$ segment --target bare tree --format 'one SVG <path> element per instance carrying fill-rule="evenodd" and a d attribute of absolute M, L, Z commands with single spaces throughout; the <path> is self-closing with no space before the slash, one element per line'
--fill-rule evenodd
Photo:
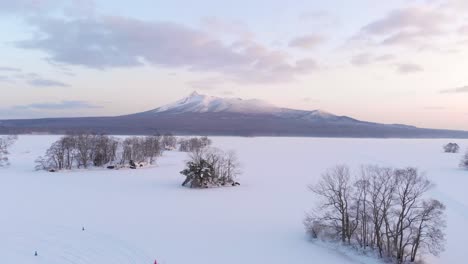
<path fill-rule="evenodd" d="M 343 243 L 350 239 L 350 220 L 349 207 L 351 200 L 352 186 L 350 182 L 350 172 L 348 167 L 344 165 L 340 165 L 330 169 L 322 175 L 321 181 L 315 186 L 308 187 L 315 193 L 325 200 L 320 209 L 326 211 L 324 219 L 329 220 L 335 225 L 339 236 L 340 236 Z"/>
<path fill-rule="evenodd" d="M 94 147 L 93 146 L 92 154 L 93 166 L 102 166 L 110 163 L 116 160 L 118 147 L 119 147 L 119 141 L 115 138 L 110 136 L 102 135 L 97 135 L 92 139 Z"/>
<path fill-rule="evenodd" d="M 95 140 L 95 136 L 91 134 L 80 134 L 74 137 L 76 141 L 75 143 L 76 153 L 76 159 L 78 163 L 78 165 L 77 163 L 78 168 L 84 167 L 82 168 L 88 168 L 92 163 L 93 157 L 93 153 Z"/>
<path fill-rule="evenodd" d="M 162 155 L 163 150 L 160 136 L 149 136 L 145 137 L 131 137 L 127 138 L 123 141 L 122 146 L 123 152 L 121 158 L 121 164 L 132 161 L 138 163 L 142 163 L 146 162 L 151 164 L 155 161 L 156 157 Z"/>
<path fill-rule="evenodd" d="M 165 148 L 164 143 L 162 143 L 162 138 L 159 136 L 146 136 L 145 139 L 144 146 L 145 150 L 144 150 L 146 158 L 149 163 L 149 164 L 153 164 L 156 158 L 162 155 L 163 151 Z"/>
<path fill-rule="evenodd" d="M 370 192 L 369 196 L 374 235 L 373 234 L 374 241 L 379 253 L 379 257 L 383 257 L 385 251 L 389 252 L 389 248 L 384 245 L 390 245 L 391 237 L 391 227 L 389 223 L 388 215 L 393 204 L 396 185 L 395 177 L 393 177 L 394 170 L 390 168 L 382 168 L 374 166 L 368 166 L 366 170 L 368 174 L 370 186 L 369 191 Z"/>
<path fill-rule="evenodd" d="M 205 148 L 211 145 L 211 141 L 208 137 L 204 137 L 196 138 L 198 137 L 194 137 L 192 138 L 184 139 L 180 139 L 179 142 L 179 151 L 186 152 L 191 152 L 196 151 L 199 149 Z"/>
<path fill-rule="evenodd" d="M 9 160 L 8 158 L 9 152 L 8 150 L 10 146 L 14 144 L 14 143 L 17 139 L 17 136 L 3 136 L 5 137 L 0 137 L 0 167 L 6 166 L 9 165 Z"/>
<path fill-rule="evenodd" d="M 396 252 L 396 259 L 398 263 L 403 263 L 406 256 L 406 247 L 412 243 L 411 238 L 411 233 L 415 218 L 415 212 L 420 205 L 419 202 L 423 194 L 427 192 L 430 189 L 431 185 L 430 181 L 418 173 L 417 169 L 413 168 L 408 168 L 404 169 L 395 170 L 395 176 L 398 184 L 396 190 L 396 201 L 395 206 L 396 208 L 394 212 L 396 218 L 394 234 L 394 249 Z"/>
<path fill-rule="evenodd" d="M 176 149 L 177 142 L 177 138 L 171 134 L 164 134 L 161 139 L 162 147 L 167 150 L 172 150 Z"/>
<path fill-rule="evenodd" d="M 412 243 L 410 257 L 410 261 L 414 262 L 421 249 L 426 250 L 430 253 L 437 256 L 440 252 L 444 250 L 443 242 L 445 241 L 445 236 L 442 229 L 445 228 L 446 224 L 444 217 L 445 206 L 439 201 L 431 199 L 423 202 L 421 208 L 417 211 L 415 219 L 415 224 L 412 228 L 414 229 L 412 233 Z"/>
<path fill-rule="evenodd" d="M 134 161 L 139 162 L 146 162 L 150 164 L 154 163 L 157 157 L 162 155 L 163 149 L 160 142 L 161 140 L 160 136 L 134 137 L 126 138 L 123 142 L 115 137 L 105 135 L 85 134 L 80 134 L 76 135 L 67 135 L 54 142 L 46 152 L 45 157 L 39 157 L 36 161 L 37 164 L 36 169 L 43 169 L 51 171 L 76 168 L 87 168 L 91 166 L 101 167 L 107 165 L 112 165 L 116 162 L 123 164 L 127 162 L 133 163 L 136 168 Z"/>
<path fill-rule="evenodd" d="M 418 256 L 427 253 L 436 255 L 443 250 L 444 235 L 443 231 L 445 227 L 444 212 L 445 208 L 442 203 L 436 200 L 425 200 L 424 198 L 432 186 L 431 182 L 415 168 L 396 169 L 373 166 L 362 167 L 360 175 L 351 178 L 348 167 L 343 165 L 334 167 L 323 174 L 321 179 L 317 185 L 309 188 L 322 199 L 315 213 L 307 215 L 304 222 L 308 233 L 315 237 L 325 237 L 338 238 L 347 244 L 354 244 L 364 249 L 369 248 L 377 251 L 379 257 L 391 259 L 397 263 L 414 262 Z"/>

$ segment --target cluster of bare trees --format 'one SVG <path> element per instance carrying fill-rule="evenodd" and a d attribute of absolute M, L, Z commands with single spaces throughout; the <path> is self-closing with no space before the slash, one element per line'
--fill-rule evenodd
<path fill-rule="evenodd" d="M 425 253 L 436 255 L 443 250 L 444 240 L 445 217 L 444 212 L 445 206 L 437 200 L 425 198 L 426 193 L 432 186 L 431 182 L 414 168 L 397 169 L 372 166 L 362 167 L 360 175 L 352 177 L 349 168 L 345 166 L 336 166 L 323 174 L 319 183 L 309 188 L 322 199 L 315 212 L 307 216 L 305 220 L 306 229 L 314 238 L 318 237 L 339 240 L 343 243 L 378 252 L 379 257 L 393 260 L 399 263 L 412 262 Z"/>
<path fill-rule="evenodd" d="M 458 153 L 460 149 L 459 145 L 455 143 L 449 143 L 443 147 L 444 152 L 447 153 Z"/>
<path fill-rule="evenodd" d="M 231 151 L 227 152 L 214 148 L 200 148 L 190 153 L 190 159 L 186 164 L 186 168 L 181 172 L 186 178 L 182 184 L 182 186 L 188 186 L 191 188 L 204 188 L 224 186 L 235 186 L 240 184 L 235 181 L 237 176 L 240 174 L 239 163 L 237 158 L 235 152 Z"/>
<path fill-rule="evenodd" d="M 159 136 L 148 136 L 144 137 L 130 137 L 125 139 L 122 143 L 122 154 L 120 157 L 120 164 L 124 164 L 127 162 L 132 161 L 138 163 L 147 163 L 152 164 L 157 157 L 161 156 L 164 150 L 164 146 L 162 144 L 162 138 Z"/>
<path fill-rule="evenodd" d="M 0 137 L 0 167 L 6 166 L 9 165 L 9 160 L 8 158 L 9 152 L 8 150 L 11 145 L 17 140 L 17 136 L 2 136 L 4 137 Z"/>
<path fill-rule="evenodd" d="M 199 150 L 207 147 L 211 145 L 211 141 L 208 137 L 204 137 L 197 138 L 197 137 L 188 138 L 184 139 L 184 138 L 179 140 L 179 151 L 186 152 L 195 152 Z"/>
<path fill-rule="evenodd" d="M 131 137 L 121 140 L 112 136 L 91 134 L 79 134 L 77 135 L 68 135 L 64 136 L 54 143 L 46 152 L 45 157 L 39 157 L 36 161 L 37 164 L 36 169 L 42 169 L 51 171 L 76 168 L 87 168 L 91 166 L 99 167 L 106 166 L 113 168 L 119 165 L 130 164 L 131 167 L 136 167 L 135 163 L 145 163 L 152 164 L 162 153 L 164 149 L 163 140 L 162 136 Z"/>
<path fill-rule="evenodd" d="M 169 133 L 170 134 L 165 134 L 161 137 L 161 141 L 162 145 L 163 146 L 165 150 L 172 150 L 176 149 L 177 143 L 177 139 L 174 135 Z"/>

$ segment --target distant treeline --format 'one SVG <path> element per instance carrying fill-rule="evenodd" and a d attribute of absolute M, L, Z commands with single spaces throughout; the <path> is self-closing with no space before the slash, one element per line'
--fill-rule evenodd
<path fill-rule="evenodd" d="M 173 150 L 177 149 L 183 152 L 195 152 L 211 145 L 211 141 L 208 137 L 177 138 L 171 134 L 147 136 L 135 136 L 122 139 L 113 136 L 88 133 L 65 135 L 51 145 L 47 150 L 44 156 L 40 156 L 36 161 L 36 169 L 53 171 L 64 170 L 70 170 L 76 168 L 102 167 L 117 168 L 126 166 L 135 167 L 139 165 L 153 164 L 166 150 Z"/>

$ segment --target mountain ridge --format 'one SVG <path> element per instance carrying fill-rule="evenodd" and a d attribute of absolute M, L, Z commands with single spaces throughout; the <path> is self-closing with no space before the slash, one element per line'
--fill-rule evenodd
<path fill-rule="evenodd" d="M 39 119 L 7 120 L 0 120 L 0 134 L 47 133 L 59 134 L 83 132 L 82 131 L 111 134 L 142 134 L 171 133 L 183 135 L 192 134 L 238 136 L 305 136 L 328 137 L 393 138 L 468 138 L 468 131 L 419 128 L 412 126 L 400 124 L 382 124 L 373 122 L 363 121 L 346 116 L 340 116 L 321 110 L 302 110 L 278 107 L 258 99 L 225 98 L 205 95 L 194 92 L 188 96 L 173 103 L 161 106 L 151 110 L 127 115 L 106 117 L 49 118 Z"/>

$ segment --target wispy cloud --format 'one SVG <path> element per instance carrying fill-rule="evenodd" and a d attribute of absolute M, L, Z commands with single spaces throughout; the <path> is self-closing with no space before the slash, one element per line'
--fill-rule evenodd
<path fill-rule="evenodd" d="M 464 87 L 460 87 L 451 89 L 441 90 L 440 93 L 448 94 L 453 93 L 468 93 L 468 86 L 462 86 Z"/>
<path fill-rule="evenodd" d="M 324 27 L 336 26 L 340 24 L 340 23 L 339 19 L 330 13 L 326 11 L 313 11 L 309 12 L 305 12 L 299 15 L 299 20 L 308 24 Z"/>
<path fill-rule="evenodd" d="M 448 15 L 442 10 L 428 5 L 426 6 L 421 6 L 402 8 L 394 10 L 387 14 L 386 16 L 376 20 L 364 26 L 361 30 L 358 36 L 366 38 L 375 38 L 380 44 L 387 45 L 393 45 L 398 44 L 405 45 L 412 44 L 416 41 L 423 40 L 446 33 L 446 29 L 444 27 L 451 21 Z"/>
<path fill-rule="evenodd" d="M 372 54 L 368 53 L 360 53 L 356 55 L 354 55 L 351 59 L 351 63 L 355 66 L 363 66 L 371 64 L 377 62 L 383 62 L 392 60 L 396 57 L 395 56 L 391 54 L 387 54 L 376 56 Z"/>
<path fill-rule="evenodd" d="M 401 74 L 409 74 L 416 73 L 424 71 L 424 68 L 421 66 L 416 64 L 410 63 L 404 63 L 396 65 L 397 69 L 397 72 Z"/>
<path fill-rule="evenodd" d="M 36 73 L 26 73 L 21 70 L 17 68 L 1 67 L 0 72 L 2 71 L 8 73 L 8 75 L 0 75 L 0 82 L 24 82 L 30 86 L 39 87 L 68 87 L 69 85 L 63 82 L 55 80 L 44 78 L 40 75 Z"/>
<path fill-rule="evenodd" d="M 303 49 L 312 49 L 325 42 L 326 38 L 324 36 L 316 34 L 310 34 L 308 35 L 300 36 L 296 38 L 295 38 L 289 42 L 289 46 L 291 47 Z"/>
<path fill-rule="evenodd" d="M 367 65 L 371 63 L 372 59 L 373 58 L 371 54 L 367 53 L 361 53 L 356 55 L 351 58 L 351 64 L 355 65 L 356 66 L 360 66 Z"/>
<path fill-rule="evenodd" d="M 15 109 L 19 109 L 23 110 L 28 109 L 35 110 L 33 109 L 40 110 L 66 110 L 79 109 L 102 108 L 102 106 L 98 106 L 85 101 L 68 101 L 64 100 L 66 101 L 55 102 L 37 103 L 25 105 L 18 105 L 11 108 Z"/>
<path fill-rule="evenodd" d="M 37 87 L 68 87 L 69 85 L 60 81 L 53 80 L 40 78 L 34 78 L 27 81 L 28 84 Z"/>
<path fill-rule="evenodd" d="M 0 67 L 0 71 L 5 72 L 21 72 L 21 69 L 12 67 Z"/>
<path fill-rule="evenodd" d="M 235 37 L 239 37 L 241 39 L 254 39 L 254 33 L 250 31 L 246 25 L 240 21 L 222 19 L 218 17 L 210 16 L 212 17 L 206 17 L 202 18 L 201 22 L 202 28 L 207 32 L 213 33 L 219 35 L 230 35 Z"/>
<path fill-rule="evenodd" d="M 89 15 L 93 13 L 95 8 L 95 0 L 10 0 L 0 0 L 0 15 L 14 15 L 18 14 L 29 15 L 42 15 L 49 14 L 55 11 L 60 10 L 69 16 L 82 15 Z"/>

